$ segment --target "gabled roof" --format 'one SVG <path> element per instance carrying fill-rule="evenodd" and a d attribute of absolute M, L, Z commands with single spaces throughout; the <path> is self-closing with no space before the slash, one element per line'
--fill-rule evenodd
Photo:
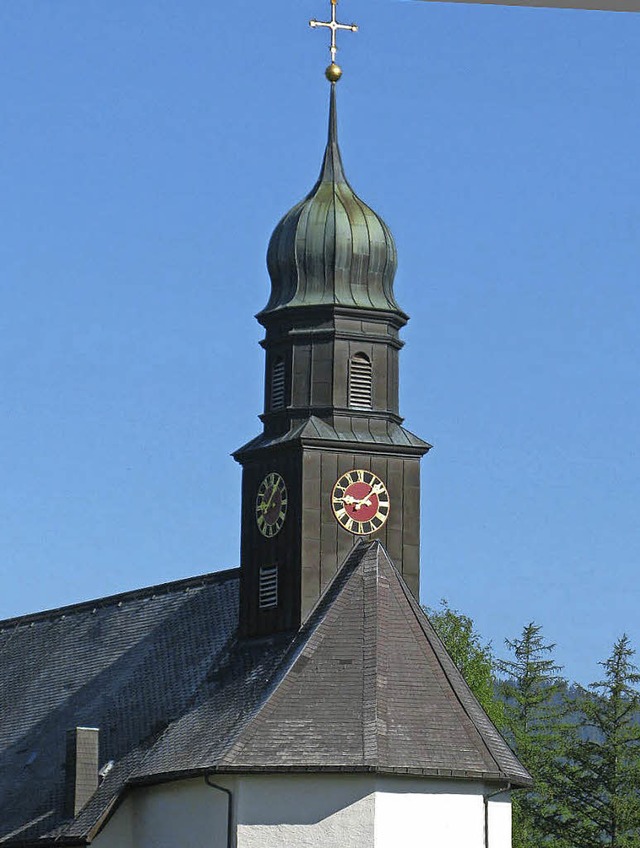
<path fill-rule="evenodd" d="M 0 840 L 6 845 L 82 844 L 94 834 L 128 785 L 210 772 L 323 770 L 355 772 L 406 773 L 529 784 L 529 777 L 481 709 L 379 542 L 360 543 L 355 547 L 299 633 L 246 641 L 238 640 L 238 569 L 3 622 L 0 626 Z M 65 731 L 79 725 L 100 727 L 102 762 L 113 760 L 115 765 L 88 804 L 73 821 L 64 818 Z"/>
<path fill-rule="evenodd" d="M 369 771 L 508 781 L 518 785 L 528 784 L 530 778 L 479 705 L 424 614 L 379 541 L 356 546 L 327 593 L 323 597 L 291 650 L 293 658 L 280 682 L 219 763 L 219 769 L 284 769 Z"/>

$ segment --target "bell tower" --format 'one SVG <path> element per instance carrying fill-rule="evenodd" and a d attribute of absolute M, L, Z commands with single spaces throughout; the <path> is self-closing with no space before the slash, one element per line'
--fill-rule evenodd
<path fill-rule="evenodd" d="M 319 177 L 309 194 L 280 220 L 271 238 L 267 255 L 272 294 L 257 319 L 264 328 L 265 378 L 263 432 L 233 454 L 243 469 L 242 496 L 240 624 L 243 636 L 259 636 L 300 626 L 358 538 L 379 538 L 416 597 L 419 589 L 420 459 L 431 446 L 403 428 L 399 410 L 399 332 L 409 319 L 396 302 L 392 288 L 397 262 L 394 240 L 384 221 L 357 196 L 346 179 L 338 143 L 336 85 L 342 73 L 334 60 L 336 30 L 348 28 L 336 22 L 336 4 L 332 1 L 332 22 L 312 22 L 312 26 L 330 27 L 332 62 L 325 73 L 330 83 L 328 140 Z"/>

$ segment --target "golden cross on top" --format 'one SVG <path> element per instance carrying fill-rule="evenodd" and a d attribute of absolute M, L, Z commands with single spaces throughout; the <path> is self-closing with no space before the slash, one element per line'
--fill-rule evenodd
<path fill-rule="evenodd" d="M 348 30 L 354 32 L 358 32 L 358 26 L 354 24 L 348 25 L 338 23 L 336 18 L 337 6 L 338 0 L 331 0 L 331 21 L 326 22 L 318 21 L 314 19 L 310 20 L 309 24 L 311 28 L 324 27 L 331 29 L 331 42 L 330 46 L 331 60 L 331 67 L 334 66 L 339 71 L 335 63 L 337 49 L 337 30 Z"/>

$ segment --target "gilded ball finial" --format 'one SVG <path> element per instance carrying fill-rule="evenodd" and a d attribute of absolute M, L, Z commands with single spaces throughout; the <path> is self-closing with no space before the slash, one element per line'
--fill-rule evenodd
<path fill-rule="evenodd" d="M 325 69 L 325 75 L 328 81 L 332 83 L 336 83 L 341 78 L 342 74 L 342 70 L 339 65 L 333 62 Z"/>

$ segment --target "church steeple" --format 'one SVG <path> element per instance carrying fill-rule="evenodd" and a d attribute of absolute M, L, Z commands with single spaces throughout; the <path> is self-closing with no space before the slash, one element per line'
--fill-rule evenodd
<path fill-rule="evenodd" d="M 402 345 L 397 333 L 409 318 L 398 305 L 392 288 L 398 261 L 393 236 L 381 217 L 359 198 L 347 180 L 338 142 L 336 84 L 331 82 L 328 137 L 319 177 L 308 195 L 281 218 L 270 239 L 267 258 L 272 290 L 267 304 L 256 318 L 268 330 L 263 345 L 266 351 L 265 406 L 262 418 L 268 435 L 288 431 L 293 424 L 315 416 L 332 425 L 344 415 L 343 428 L 350 429 L 353 416 L 400 424 L 398 401 L 398 352 Z M 350 360 L 344 368 L 337 368 L 339 361 Z"/>
<path fill-rule="evenodd" d="M 335 83 L 331 84 L 328 140 L 319 177 L 309 194 L 282 218 L 271 237 L 267 257 L 267 263 L 272 285 L 271 297 L 261 315 L 286 307 L 334 304 L 395 311 L 404 317 L 394 297 L 393 282 L 397 265 L 397 256 L 393 236 L 384 221 L 356 195 L 346 178 L 338 142 L 336 96 Z"/>
<path fill-rule="evenodd" d="M 332 1 L 332 21 L 310 23 L 331 29 L 331 63 L 325 73 L 331 84 L 328 139 L 319 177 L 309 194 L 281 219 L 270 240 L 267 257 L 272 294 L 257 318 L 265 329 L 265 391 L 262 433 L 233 455 L 243 467 L 241 567 L 241 631 L 248 637 L 299 627 L 359 536 L 379 538 L 416 596 L 419 589 L 419 459 L 431 447 L 405 429 L 398 410 L 400 331 L 409 319 L 395 300 L 393 284 L 397 263 L 395 243 L 385 222 L 357 196 L 347 181 L 338 142 L 336 84 L 342 72 L 335 62 L 337 30 L 358 28 L 337 23 L 336 2 Z"/>

